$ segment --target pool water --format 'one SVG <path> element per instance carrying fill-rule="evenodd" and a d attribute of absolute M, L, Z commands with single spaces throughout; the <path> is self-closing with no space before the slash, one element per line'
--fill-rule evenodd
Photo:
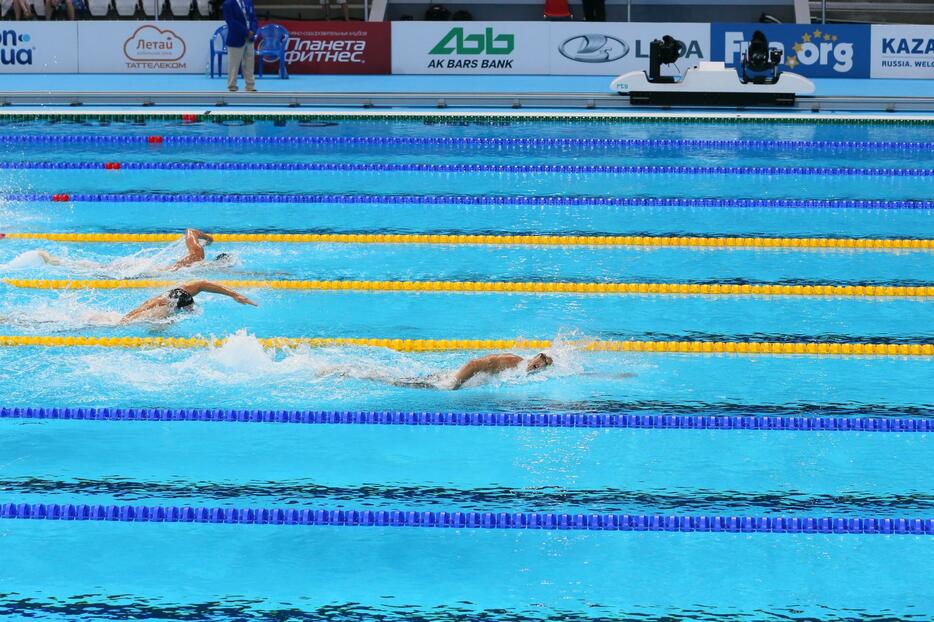
<path fill-rule="evenodd" d="M 89 243 L 0 238 L 0 279 L 74 281 L 120 280 L 400 281 L 932 286 L 932 250 L 782 247 L 381 243 L 217 242 L 206 250 L 232 258 L 165 272 L 186 250 L 180 234 L 189 226 L 213 233 L 355 233 L 891 239 L 933 239 L 931 125 L 859 122 L 531 121 L 507 117 L 483 119 L 127 120 L 122 119 L 0 121 L 0 141 L 9 156 L 0 166 L 0 233 L 179 233 L 177 242 Z M 0 334 L 9 336 L 219 338 L 210 348 L 0 347 L 2 407 L 132 407 L 368 411 L 611 413 L 760 417 L 934 418 L 932 356 L 840 356 L 586 351 L 588 341 L 780 342 L 934 344 L 934 311 L 927 296 L 685 295 L 246 289 L 256 308 L 213 294 L 199 294 L 194 310 L 161 321 L 122 324 L 120 318 L 162 288 L 22 287 L 3 281 Z M 930 535 L 626 532 L 3 520 L 0 614 L 11 619 L 291 620 L 932 619 Z M 427 426 L 49 420 L 0 417 L 0 503 L 383 510 L 929 519 L 934 515 L 929 433 Z M 451 340 L 549 340 L 554 365 L 536 375 L 513 371 L 447 390 L 456 368 L 493 350 L 402 351 L 361 345 L 264 349 L 259 337 L 349 337 Z M 704 206 L 607 205 L 605 198 L 711 199 Z M 827 199 L 821 208 L 738 203 L 728 199 Z M 349 170 L 261 170 L 267 164 L 368 164 Z M 316 196 L 315 202 L 254 200 L 253 194 Z M 645 172 L 604 172 L 582 166 L 656 167 Z M 878 201 L 871 210 L 845 206 L 843 199 Z M 574 204 L 548 204 L 546 197 L 574 197 Z M 51 201 L 62 193 L 94 199 Z M 432 388 L 397 386 L 425 380 Z M 768 175 L 748 167 L 780 167 Z"/>

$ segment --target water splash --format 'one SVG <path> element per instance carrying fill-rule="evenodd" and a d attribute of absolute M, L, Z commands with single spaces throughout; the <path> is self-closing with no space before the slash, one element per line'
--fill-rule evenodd
<path fill-rule="evenodd" d="M 54 300 L 37 300 L 25 307 L 13 307 L 0 315 L 0 325 L 6 325 L 23 331 L 60 332 L 69 331 L 89 327 L 110 327 L 119 325 L 124 313 L 113 310 L 103 310 L 80 301 L 76 293 L 70 292 L 63 292 Z"/>
<path fill-rule="evenodd" d="M 180 352 L 165 350 L 143 350 L 135 352 L 110 351 L 85 355 L 80 359 L 87 372 L 148 392 L 159 392 L 168 386 L 192 382 L 224 387 L 273 387 L 277 390 L 312 394 L 327 391 L 391 390 L 423 388 L 450 389 L 456 371 L 477 353 L 450 352 L 440 353 L 406 353 L 371 347 L 306 347 L 275 349 L 264 348 L 258 339 L 243 329 L 229 336 L 223 344 L 205 349 Z M 496 376 L 480 375 L 463 386 L 462 390 L 480 387 L 495 388 L 536 384 L 559 378 L 574 376 L 584 372 L 584 355 L 571 339 L 559 337 L 547 353 L 554 358 L 554 364 L 538 373 L 527 374 L 524 365 Z"/>
<path fill-rule="evenodd" d="M 71 253 L 80 251 L 66 248 L 50 253 L 50 260 L 44 259 L 42 255 L 45 251 L 36 249 L 24 252 L 5 264 L 0 264 L 0 273 L 29 271 L 88 278 L 128 279 L 165 275 L 179 259 L 186 255 L 187 249 L 182 238 L 166 246 L 157 248 L 145 248 L 126 256 L 108 260 L 83 256 L 73 257 Z M 211 270 L 228 269 L 239 263 L 239 256 L 226 252 L 226 257 L 220 260 L 209 260 L 170 272 L 181 277 Z"/>

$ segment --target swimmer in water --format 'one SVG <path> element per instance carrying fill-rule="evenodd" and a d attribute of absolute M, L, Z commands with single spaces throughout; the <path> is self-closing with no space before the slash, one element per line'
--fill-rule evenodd
<path fill-rule="evenodd" d="M 188 253 L 170 266 L 166 266 L 162 271 L 176 271 L 205 261 L 205 254 L 204 247 L 213 243 L 213 237 L 199 230 L 188 228 L 185 233 L 185 241 Z M 43 250 L 34 251 L 46 264 L 58 266 L 66 262 Z M 214 262 L 225 262 L 231 258 L 227 253 L 220 253 L 214 258 Z M 103 265 L 88 261 L 76 262 L 84 267 L 97 268 L 103 267 Z"/>
<path fill-rule="evenodd" d="M 495 354 L 472 360 L 459 369 L 455 376 L 451 389 L 455 390 L 460 388 L 468 381 L 477 375 L 483 373 L 491 375 L 496 375 L 505 371 L 519 367 L 524 360 L 522 357 L 510 353 L 508 354 Z M 526 365 L 526 372 L 531 374 L 550 366 L 553 362 L 552 358 L 543 353 L 539 353 L 530 359 Z"/>
<path fill-rule="evenodd" d="M 518 368 L 525 359 L 514 354 L 495 354 L 472 360 L 463 366 L 455 373 L 452 381 L 446 386 L 444 381 L 433 375 L 426 378 L 407 380 L 386 380 L 380 377 L 368 376 L 365 379 L 387 382 L 392 385 L 407 388 L 446 389 L 455 390 L 460 389 L 466 382 L 480 374 L 496 375 L 509 370 Z M 554 362 L 551 357 L 542 352 L 527 360 L 526 372 L 532 374 L 549 366 Z"/>
<path fill-rule="evenodd" d="M 258 306 L 255 302 L 236 292 L 217 284 L 202 280 L 189 282 L 179 286 L 167 292 L 152 298 L 128 313 L 120 320 L 120 324 L 126 324 L 131 322 L 164 319 L 178 312 L 192 310 L 194 305 L 194 297 L 203 291 L 225 295 L 242 304 Z"/>

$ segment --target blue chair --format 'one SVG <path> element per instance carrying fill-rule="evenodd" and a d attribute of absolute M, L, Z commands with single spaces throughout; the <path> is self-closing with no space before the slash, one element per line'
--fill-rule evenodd
<path fill-rule="evenodd" d="M 279 64 L 279 78 L 288 79 L 285 59 L 285 55 L 289 34 L 283 26 L 276 24 L 269 24 L 259 27 L 256 34 L 258 42 L 256 52 L 258 59 L 258 77 L 264 77 L 264 60 L 269 59 L 277 59 Z"/>
<path fill-rule="evenodd" d="M 217 75 L 223 77 L 222 64 L 223 57 L 228 55 L 227 40 L 228 27 L 225 25 L 218 28 L 211 37 L 210 44 L 210 63 L 211 61 L 210 72 L 211 78 L 215 78 L 215 58 L 217 62 Z"/>

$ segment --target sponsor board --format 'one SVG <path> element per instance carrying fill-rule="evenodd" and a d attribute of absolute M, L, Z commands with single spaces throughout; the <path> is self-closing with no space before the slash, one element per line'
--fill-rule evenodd
<path fill-rule="evenodd" d="M 78 22 L 78 70 L 83 73 L 204 73 L 209 61 L 209 41 L 214 32 L 223 23 L 214 21 L 118 22 L 91 22 Z"/>
<path fill-rule="evenodd" d="M 52 23 L 14 21 L 0 22 L 0 73 L 76 73 L 78 69 L 77 46 L 77 23 L 56 22 Z"/>
<path fill-rule="evenodd" d="M 911 78 L 934 79 L 934 25 L 872 25 L 871 33 L 872 58 L 870 76 L 874 78 Z"/>
<path fill-rule="evenodd" d="M 335 22 L 278 20 L 273 22 L 286 28 L 290 35 L 286 53 L 286 63 L 289 73 L 300 74 L 389 74 L 391 69 L 390 23 L 386 22 L 340 23 Z M 266 61 L 275 66 L 276 60 Z"/>
<path fill-rule="evenodd" d="M 652 40 L 667 34 L 684 43 L 683 57 L 676 63 L 677 68 L 665 68 L 665 73 L 679 73 L 701 61 L 710 60 L 710 29 L 708 24 L 665 23 L 582 23 L 554 22 L 550 24 L 550 73 L 558 75 L 619 75 L 631 71 L 648 70 L 649 47 Z"/>
<path fill-rule="evenodd" d="M 398 43 L 392 46 L 392 74 L 549 74 L 549 24 L 518 22 L 392 22 L 392 40 Z"/>
<path fill-rule="evenodd" d="M 794 72 L 807 77 L 869 78 L 870 54 L 870 29 L 867 25 L 793 24 L 711 24 L 711 44 L 713 60 L 722 60 L 729 66 L 737 66 L 754 31 L 761 30 L 769 40 L 771 46 L 780 48 L 783 52 L 780 69 Z"/>

